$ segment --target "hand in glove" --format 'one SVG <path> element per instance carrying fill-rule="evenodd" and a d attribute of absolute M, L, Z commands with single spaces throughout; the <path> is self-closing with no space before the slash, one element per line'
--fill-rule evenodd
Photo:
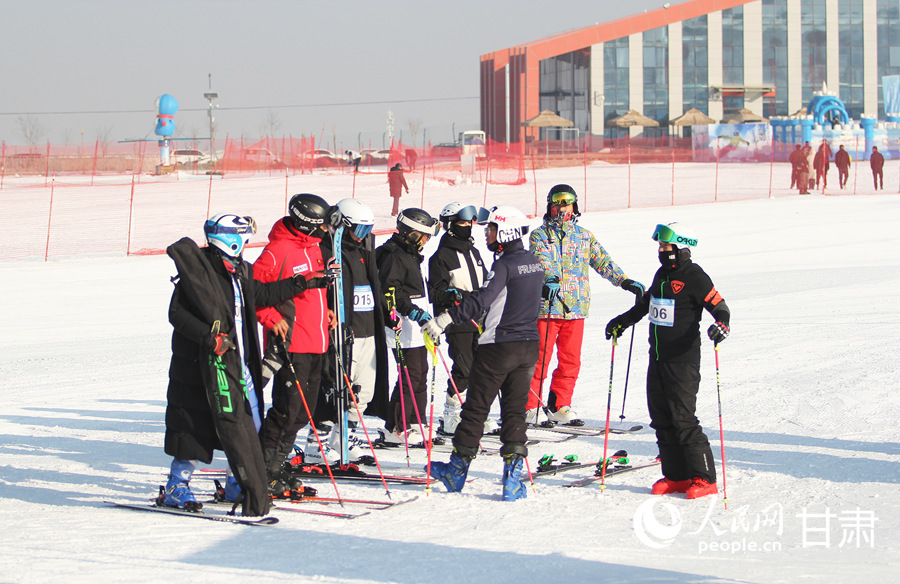
<path fill-rule="evenodd" d="M 445 312 L 430 320 L 422 326 L 422 330 L 426 333 L 437 343 L 440 335 L 448 325 L 452 323 L 452 318 Z"/>
<path fill-rule="evenodd" d="M 608 322 L 605 331 L 606 340 L 614 337 L 618 338 L 631 324 L 621 314 Z"/>
<path fill-rule="evenodd" d="M 422 326 L 433 318 L 428 312 L 423 310 L 419 308 L 413 308 L 408 315 L 410 319 L 416 322 L 421 326 Z"/>
<path fill-rule="evenodd" d="M 304 274 L 298 274 L 292 277 L 299 292 L 302 292 L 308 289 L 314 289 L 325 288 L 330 283 L 331 277 L 322 272 L 311 272 Z"/>
<path fill-rule="evenodd" d="M 236 348 L 234 343 L 229 339 L 227 334 L 219 332 L 220 333 L 211 332 L 207 337 L 206 343 L 215 354 L 220 356 L 229 350 Z"/>
<path fill-rule="evenodd" d="M 709 327 L 707 332 L 710 339 L 716 344 L 720 343 L 726 339 L 730 331 L 728 325 L 720 321 L 717 321 Z"/>
<path fill-rule="evenodd" d="M 461 291 L 455 288 L 451 287 L 444 291 L 444 300 L 443 304 L 448 305 L 452 305 L 459 304 L 463 299 L 463 295 Z"/>
<path fill-rule="evenodd" d="M 645 292 L 645 287 L 639 282 L 635 281 L 631 279 L 625 279 L 620 286 L 621 288 L 634 294 L 638 298 L 642 297 Z"/>
<path fill-rule="evenodd" d="M 551 304 L 556 300 L 560 293 L 560 279 L 556 276 L 550 276 L 545 282 L 542 289 L 542 297 L 550 302 Z"/>

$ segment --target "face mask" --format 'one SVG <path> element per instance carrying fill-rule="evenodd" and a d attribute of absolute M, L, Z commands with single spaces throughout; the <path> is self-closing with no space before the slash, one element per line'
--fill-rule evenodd
<path fill-rule="evenodd" d="M 455 223 L 450 225 L 450 233 L 456 237 L 463 240 L 467 240 L 471 237 L 472 229 L 472 225 L 464 226 Z"/>
<path fill-rule="evenodd" d="M 572 220 L 574 215 L 572 211 L 568 211 L 564 213 L 560 213 L 559 208 L 551 205 L 551 218 L 554 222 L 559 223 L 563 223 Z"/>
<path fill-rule="evenodd" d="M 670 251 L 660 251 L 658 255 L 659 255 L 659 261 L 663 268 L 668 269 L 675 269 L 677 262 L 677 250 L 672 250 Z"/>

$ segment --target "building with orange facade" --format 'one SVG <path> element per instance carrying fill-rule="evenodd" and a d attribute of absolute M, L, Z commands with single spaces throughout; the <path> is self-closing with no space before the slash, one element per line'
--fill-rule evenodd
<path fill-rule="evenodd" d="M 522 123 L 548 109 L 573 122 L 579 135 L 616 138 L 626 134 L 653 137 L 669 133 L 669 122 L 693 107 L 719 121 L 731 111 L 743 108 L 764 117 L 791 115 L 805 107 L 824 84 L 843 101 L 851 117 L 858 120 L 863 113 L 884 118 L 881 77 L 900 74 L 900 2 L 896 0 L 690 0 L 614 21 L 598 24 L 481 55 L 481 123 L 491 140 L 517 142 L 524 138 Z M 619 128 L 610 122 L 630 110 L 635 110 L 660 123 L 656 128 Z M 559 129 L 542 129 L 540 137 L 559 138 Z"/>

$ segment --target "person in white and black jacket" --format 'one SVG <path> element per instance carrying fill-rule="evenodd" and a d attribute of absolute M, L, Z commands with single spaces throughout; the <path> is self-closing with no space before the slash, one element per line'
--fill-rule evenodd
<path fill-rule="evenodd" d="M 473 223 L 477 214 L 476 207 L 454 202 L 445 206 L 440 215 L 440 220 L 446 233 L 442 236 L 437 250 L 429 260 L 428 292 L 435 314 L 444 312 L 463 301 L 475 290 L 479 289 L 487 276 L 487 270 L 471 236 Z M 450 325 L 445 331 L 448 347 L 448 353 L 453 363 L 448 383 L 442 425 L 443 433 L 452 435 L 460 419 L 459 415 L 468 385 L 469 374 L 479 334 L 477 319 Z M 490 426 L 485 432 L 493 432 L 497 427 L 489 421 Z"/>

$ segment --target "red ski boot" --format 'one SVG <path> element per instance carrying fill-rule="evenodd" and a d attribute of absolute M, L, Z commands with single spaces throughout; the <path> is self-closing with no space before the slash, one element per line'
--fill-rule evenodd
<path fill-rule="evenodd" d="M 667 478 L 662 478 L 652 485 L 651 494 L 654 495 L 661 495 L 675 493 L 685 493 L 691 484 L 691 480 L 673 481 Z"/>
<path fill-rule="evenodd" d="M 700 498 L 705 496 L 717 494 L 718 492 L 716 483 L 710 483 L 705 479 L 698 477 L 694 477 L 686 491 L 686 499 L 693 499 Z"/>

